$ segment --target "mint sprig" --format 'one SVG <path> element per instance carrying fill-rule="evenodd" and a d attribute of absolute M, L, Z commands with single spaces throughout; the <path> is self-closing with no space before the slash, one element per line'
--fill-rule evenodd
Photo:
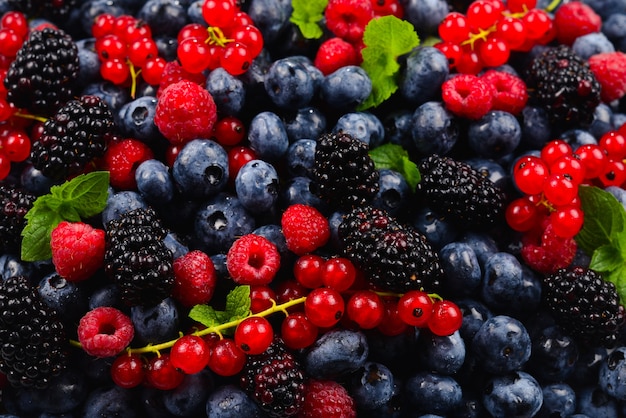
<path fill-rule="evenodd" d="M 370 150 L 369 154 L 374 162 L 376 169 L 390 169 L 399 173 L 404 177 L 412 191 L 415 192 L 416 186 L 422 178 L 416 164 L 410 159 L 407 151 L 401 145 L 387 143 Z"/>
<path fill-rule="evenodd" d="M 293 10 L 290 18 L 290 22 L 294 23 L 300 30 L 304 38 L 309 39 L 318 39 L 324 34 L 320 24 L 324 17 L 324 12 L 328 3 L 328 0 L 292 0 L 292 6 Z"/>
<path fill-rule="evenodd" d="M 225 310 L 217 310 L 208 305 L 195 305 L 190 311 L 188 315 L 191 319 L 209 328 L 218 326 L 230 322 L 239 320 L 245 318 L 250 315 L 250 308 L 251 304 L 250 293 L 250 286 L 246 285 L 236 287 L 227 294 L 225 304 Z"/>
<path fill-rule="evenodd" d="M 50 193 L 38 197 L 31 208 L 25 216 L 27 223 L 22 232 L 21 258 L 25 261 L 37 261 L 49 259 L 51 255 L 50 240 L 51 233 L 61 221 L 77 222 L 100 213 L 106 205 L 108 196 L 109 178 L 109 173 L 105 171 L 98 171 L 78 176 L 60 185 L 51 187 Z"/>

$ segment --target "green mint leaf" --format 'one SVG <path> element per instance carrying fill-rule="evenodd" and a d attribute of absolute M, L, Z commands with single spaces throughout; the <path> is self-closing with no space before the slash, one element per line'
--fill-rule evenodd
<path fill-rule="evenodd" d="M 67 212 L 71 217 L 74 214 L 78 214 L 79 218 L 87 218 L 95 215 L 101 212 L 106 205 L 108 195 L 109 179 L 109 172 L 105 171 L 97 171 L 80 175 L 60 185 L 52 187 L 50 193 L 64 203 L 60 209 Z"/>
<path fill-rule="evenodd" d="M 624 260 L 620 251 L 615 245 L 604 245 L 597 248 L 593 253 L 590 263 L 590 268 L 599 272 L 611 272 L 619 268 L 624 264 Z"/>
<path fill-rule="evenodd" d="M 250 297 L 250 286 L 246 285 L 238 286 L 229 292 L 226 298 L 225 312 L 230 321 L 246 318 L 250 313 L 251 300 Z"/>
<path fill-rule="evenodd" d="M 419 38 L 412 24 L 392 15 L 388 15 L 372 19 L 365 28 L 363 39 L 365 47 L 362 51 L 362 61 L 361 66 L 367 73 L 372 82 L 372 94 L 356 109 L 363 110 L 377 106 L 390 97 L 398 89 L 397 78 L 400 67 L 397 61 L 398 57 L 408 53 L 419 45 Z"/>
<path fill-rule="evenodd" d="M 324 16 L 324 11 L 328 3 L 328 0 L 292 0 L 292 6 L 293 10 L 289 20 L 297 26 L 304 37 L 308 39 L 318 39 L 324 34 L 319 22 L 323 20 Z"/>
<path fill-rule="evenodd" d="M 200 323 L 208 328 L 216 326 L 221 324 L 222 322 L 220 317 L 218 317 L 217 312 L 211 306 L 207 305 L 194 305 L 188 315 L 191 319 L 195 321 Z"/>
<path fill-rule="evenodd" d="M 22 233 L 21 259 L 25 261 L 34 261 L 45 260 L 51 258 L 50 240 L 51 232 L 62 220 L 58 213 L 40 202 L 40 205 L 34 205 L 32 209 L 26 214 L 28 222 Z"/>
<path fill-rule="evenodd" d="M 624 241 L 624 227 L 626 224 L 626 212 L 621 204 L 612 194 L 597 187 L 589 186 L 579 186 L 579 193 L 582 209 L 585 215 L 582 229 L 575 238 L 578 244 L 587 254 L 592 255 L 597 248 L 607 245 L 612 245 L 618 236 Z"/>
<path fill-rule="evenodd" d="M 387 143 L 373 149 L 368 153 L 374 162 L 377 169 L 391 169 L 401 174 L 405 179 L 413 192 L 415 191 L 417 185 L 421 179 L 421 176 L 417 166 L 414 162 L 410 160 L 408 152 L 399 145 L 395 144 Z"/>

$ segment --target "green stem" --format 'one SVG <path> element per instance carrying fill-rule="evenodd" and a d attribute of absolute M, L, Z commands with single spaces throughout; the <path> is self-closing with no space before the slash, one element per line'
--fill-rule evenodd
<path fill-rule="evenodd" d="M 558 6 L 561 2 L 563 0 L 552 0 L 552 1 L 545 9 L 545 11 L 550 12 L 554 11 Z"/>
<path fill-rule="evenodd" d="M 44 123 L 47 121 L 47 118 L 46 118 L 39 116 L 34 115 L 27 113 L 23 113 L 19 111 L 13 114 L 18 117 L 20 117 L 25 119 L 29 119 L 38 121 Z"/>

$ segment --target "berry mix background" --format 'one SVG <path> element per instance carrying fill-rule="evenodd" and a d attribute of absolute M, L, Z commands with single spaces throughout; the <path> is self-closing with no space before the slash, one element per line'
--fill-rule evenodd
<path fill-rule="evenodd" d="M 626 412 L 626 0 L 0 0 L 0 418 L 65 417 L 400 417 L 561 417 L 618 418 Z"/>

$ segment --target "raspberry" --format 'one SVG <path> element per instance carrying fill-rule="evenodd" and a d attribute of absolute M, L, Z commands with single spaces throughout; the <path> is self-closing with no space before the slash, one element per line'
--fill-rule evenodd
<path fill-rule="evenodd" d="M 136 189 L 135 171 L 141 162 L 154 158 L 153 153 L 149 146 L 138 140 L 129 138 L 121 140 L 113 141 L 109 144 L 108 148 L 103 158 L 103 168 L 110 173 L 110 183 L 114 188 L 122 190 L 132 190 Z"/>
<path fill-rule="evenodd" d="M 125 349 L 130 343 L 134 335 L 134 328 L 130 318 L 120 311 L 112 307 L 100 306 L 86 313 L 79 322 L 77 332 L 79 341 L 86 352 L 90 355 L 97 357 L 109 357 L 117 355 Z"/>
<path fill-rule="evenodd" d="M 338 37 L 333 37 L 323 42 L 320 46 L 316 54 L 314 61 L 314 65 L 321 70 L 324 75 L 327 75 L 342 67 L 350 65 L 358 65 L 360 60 L 359 54 L 352 44 Z"/>
<path fill-rule="evenodd" d="M 362 39 L 365 26 L 374 16 L 373 8 L 370 1 L 354 0 L 330 0 L 325 11 L 326 25 L 329 30 L 337 36 L 349 42 L 356 42 Z"/>
<path fill-rule="evenodd" d="M 590 6 L 579 1 L 573 1 L 564 4 L 559 7 L 555 13 L 554 22 L 557 32 L 556 36 L 559 43 L 571 46 L 578 37 L 591 33 L 600 32 L 602 25 L 602 19 Z"/>
<path fill-rule="evenodd" d="M 558 236 L 554 233 L 549 223 L 542 232 L 532 231 L 525 234 L 522 238 L 522 244 L 521 255 L 523 259 L 533 270 L 546 274 L 551 274 L 555 272 L 560 268 L 564 268 L 570 265 L 574 258 L 576 253 L 577 247 L 576 241 L 572 238 L 563 238 Z"/>
<path fill-rule="evenodd" d="M 492 70 L 487 70 L 480 78 L 493 87 L 493 94 L 491 110 L 500 110 L 508 112 L 517 116 L 523 110 L 528 100 L 528 94 L 525 82 L 520 78 L 508 72 Z"/>
<path fill-rule="evenodd" d="M 594 55 L 589 58 L 589 65 L 591 70 L 601 85 L 601 98 L 604 102 L 609 103 L 615 100 L 619 100 L 626 95 L 626 53 L 622 52 L 607 52 Z"/>
<path fill-rule="evenodd" d="M 184 306 L 188 307 L 209 302 L 213 295 L 217 278 L 215 267 L 210 257 L 200 250 L 193 250 L 174 260 L 173 264 L 174 274 L 174 283 L 172 291 L 172 296 Z"/>
<path fill-rule="evenodd" d="M 318 417 L 333 418 L 349 418 L 356 417 L 356 410 L 353 398 L 349 394 L 347 390 L 340 384 L 331 380 L 324 380 L 310 379 L 305 386 L 305 394 L 304 405 L 297 418 L 314 418 Z"/>
<path fill-rule="evenodd" d="M 84 280 L 92 276 L 99 268 L 103 266 L 105 249 L 105 231 L 81 222 L 71 222 L 63 221 L 52 231 L 50 244 L 52 252 L 52 261 L 58 274 L 62 277 L 71 282 Z"/>
<path fill-rule="evenodd" d="M 206 78 L 202 73 L 190 73 L 183 68 L 176 60 L 166 63 L 164 68 L 157 92 L 157 98 L 159 98 L 165 88 L 172 84 L 185 80 L 193 82 L 199 85 L 204 85 Z"/>
<path fill-rule="evenodd" d="M 173 144 L 182 144 L 196 138 L 211 138 L 213 126 L 217 118 L 217 108 L 212 96 L 205 88 L 191 81 L 184 80 L 170 85 L 164 89 L 157 103 L 154 121 L 161 133 Z"/>
<path fill-rule="evenodd" d="M 485 115 L 492 108 L 493 94 L 493 89 L 487 82 L 476 76 L 469 74 L 461 74 L 451 78 L 443 83 L 442 88 L 442 98 L 447 109 L 457 116 L 473 119 L 478 119 Z"/>
<path fill-rule="evenodd" d="M 314 207 L 302 204 L 293 204 L 286 209 L 283 214 L 281 220 L 282 231 L 286 241 L 287 248 L 291 251 L 298 255 L 302 255 L 313 252 L 320 247 L 326 244 L 330 236 L 330 229 L 328 220 Z"/>
<path fill-rule="evenodd" d="M 235 241 L 227 253 L 226 260 L 227 269 L 232 278 L 237 284 L 244 285 L 258 285 L 267 284 L 272 281 L 280 266 L 280 255 L 275 245 L 266 238 L 255 234 L 246 234 Z"/>

